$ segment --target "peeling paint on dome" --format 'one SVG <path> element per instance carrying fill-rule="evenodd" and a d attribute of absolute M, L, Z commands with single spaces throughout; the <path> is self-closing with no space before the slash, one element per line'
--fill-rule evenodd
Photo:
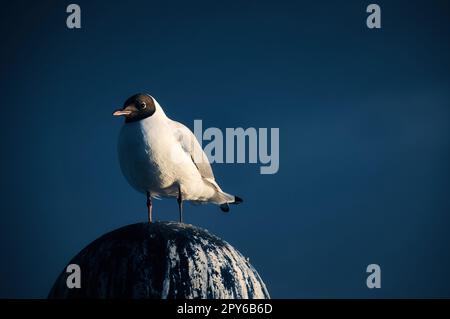
<path fill-rule="evenodd" d="M 82 273 L 80 289 L 67 289 L 66 284 L 67 273 L 63 272 L 56 281 L 48 298 L 166 298 L 170 299 L 181 298 L 224 298 L 262 299 L 269 298 L 269 294 L 261 278 L 245 257 L 226 242 L 204 230 L 195 226 L 173 222 L 158 222 L 153 224 L 141 223 L 127 226 L 104 235 L 89 245 L 69 262 L 80 265 Z"/>

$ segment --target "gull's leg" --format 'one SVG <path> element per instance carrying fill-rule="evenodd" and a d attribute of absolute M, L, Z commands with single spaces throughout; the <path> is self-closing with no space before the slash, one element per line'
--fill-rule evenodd
<path fill-rule="evenodd" d="M 180 186 L 178 186 L 178 196 L 177 200 L 179 208 L 179 213 L 180 223 L 184 222 L 183 221 L 183 212 L 182 201 L 183 203 L 182 196 Z"/>
<path fill-rule="evenodd" d="M 150 192 L 147 191 L 147 203 L 148 215 L 148 219 L 149 223 L 152 223 L 152 202 Z"/>

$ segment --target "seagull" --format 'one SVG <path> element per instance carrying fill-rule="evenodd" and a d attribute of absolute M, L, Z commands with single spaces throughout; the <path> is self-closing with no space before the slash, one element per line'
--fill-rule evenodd
<path fill-rule="evenodd" d="M 183 201 L 189 201 L 193 203 L 210 203 L 217 204 L 223 212 L 229 212 L 229 204 L 240 204 L 243 200 L 239 197 L 223 192 L 216 181 L 210 164 L 207 157 L 192 131 L 182 124 L 167 117 L 161 106 L 151 95 L 139 93 L 127 99 L 122 108 L 113 112 L 113 116 L 123 116 L 125 120 L 120 132 L 118 140 L 118 154 L 121 170 L 128 183 L 136 190 L 146 195 L 147 202 L 148 220 L 152 223 L 152 198 L 177 198 L 180 224 L 183 222 Z"/>

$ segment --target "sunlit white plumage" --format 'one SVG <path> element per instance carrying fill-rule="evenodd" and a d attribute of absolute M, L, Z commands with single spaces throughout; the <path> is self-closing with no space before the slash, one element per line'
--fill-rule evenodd
<path fill-rule="evenodd" d="M 210 164 L 206 156 L 194 135 L 186 126 L 167 117 L 161 106 L 153 97 L 146 95 L 140 98 L 134 97 L 133 112 L 140 112 L 137 102 L 145 104 L 142 111 L 152 115 L 126 121 L 121 128 L 118 144 L 118 151 L 120 166 L 123 174 L 130 185 L 138 191 L 153 197 L 179 197 L 181 192 L 181 199 L 201 203 L 212 203 L 221 205 L 222 210 L 228 211 L 228 203 L 240 203 L 242 199 L 223 192 L 215 180 Z M 114 115 L 127 115 L 124 110 L 130 109 L 130 102 L 126 102 L 123 110 L 117 111 Z M 142 103 L 141 100 L 148 100 Z"/>

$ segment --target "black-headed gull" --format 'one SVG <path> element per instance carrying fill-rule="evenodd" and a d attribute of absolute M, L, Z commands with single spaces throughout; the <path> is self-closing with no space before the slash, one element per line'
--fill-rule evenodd
<path fill-rule="evenodd" d="M 223 212 L 229 212 L 229 204 L 238 204 L 242 202 L 241 198 L 223 192 L 215 180 L 210 164 L 200 145 L 194 135 L 186 126 L 167 117 L 159 103 L 152 96 L 145 94 L 136 94 L 126 100 L 123 107 L 112 114 L 116 116 L 125 116 L 125 122 L 120 132 L 118 144 L 118 152 L 121 170 L 130 185 L 138 191 L 146 194 L 149 223 L 152 221 L 152 198 L 167 197 L 176 197 L 179 207 L 180 223 L 183 217 L 182 202 L 186 200 L 196 203 L 213 203 L 219 205 Z"/>

